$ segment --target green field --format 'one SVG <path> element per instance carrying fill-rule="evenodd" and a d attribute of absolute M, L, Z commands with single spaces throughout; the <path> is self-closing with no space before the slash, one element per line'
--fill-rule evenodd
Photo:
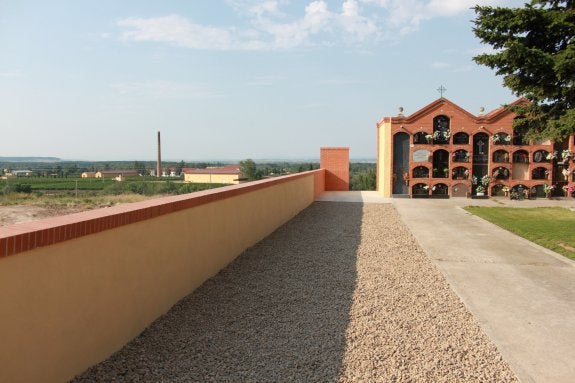
<path fill-rule="evenodd" d="M 80 190 L 102 190 L 106 187 L 115 183 L 113 179 L 63 178 L 29 177 L 19 177 L 17 178 L 11 178 L 2 182 L 4 187 L 12 185 L 30 185 L 33 191 L 54 190 L 76 190 L 76 186 Z"/>
<path fill-rule="evenodd" d="M 571 259 L 575 259 L 575 212 L 568 209 L 552 207 L 536 208 L 466 207 L 467 211 L 499 226 L 522 237 L 567 257 Z"/>
<path fill-rule="evenodd" d="M 63 198 L 76 197 L 80 198 L 111 195 L 134 194 L 146 196 L 183 194 L 224 186 L 223 184 L 211 184 L 185 183 L 180 179 L 172 179 L 168 180 L 151 177 L 132 177 L 120 182 L 110 179 L 78 178 L 21 177 L 0 180 L 0 204 L 16 204 L 19 199 L 29 201 L 34 198 L 49 196 L 53 199 L 59 197 Z"/>

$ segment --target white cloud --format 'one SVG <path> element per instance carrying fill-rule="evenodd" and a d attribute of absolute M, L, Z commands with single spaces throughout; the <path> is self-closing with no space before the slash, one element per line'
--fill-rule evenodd
<path fill-rule="evenodd" d="M 471 8 L 477 5 L 506 6 L 519 6 L 523 4 L 523 0 L 359 0 L 360 2 L 377 7 L 386 11 L 386 18 L 397 30 L 401 34 L 406 34 L 418 30 L 420 25 L 424 21 L 439 17 L 451 17 L 459 15 L 466 12 L 470 12 Z"/>
<path fill-rule="evenodd" d="M 263 13 L 258 14 L 258 18 L 254 23 L 257 28 L 268 35 L 272 40 L 268 45 L 269 48 L 278 49 L 287 49 L 310 44 L 310 36 L 329 29 L 329 25 L 332 14 L 328 11 L 327 4 L 322 0 L 311 1 L 305 8 L 304 16 L 292 22 L 284 23 L 278 22 L 273 18 L 268 17 Z"/>
<path fill-rule="evenodd" d="M 339 20 L 344 30 L 359 41 L 363 41 L 371 36 L 375 36 L 379 34 L 379 28 L 374 20 L 361 15 L 361 11 L 357 0 L 345 0 L 342 6 L 342 12 L 339 18 Z"/>
<path fill-rule="evenodd" d="M 231 30 L 195 24 L 183 17 L 178 15 L 172 15 L 156 18 L 130 18 L 119 21 L 118 25 L 126 29 L 122 35 L 125 40 L 141 41 L 164 42 L 189 48 L 204 49 L 229 49 L 234 45 L 233 34 Z"/>
<path fill-rule="evenodd" d="M 226 3 L 234 9 L 237 13 L 253 16 L 259 17 L 263 16 L 267 14 L 277 16 L 286 16 L 281 10 L 281 6 L 290 2 L 287 0 L 226 0 Z"/>
<path fill-rule="evenodd" d="M 471 8 L 477 4 L 477 0 L 431 0 L 427 7 L 433 15 L 446 16 L 452 16 L 466 11 Z"/>
<path fill-rule="evenodd" d="M 330 10 L 326 0 L 308 0 L 300 15 L 289 14 L 284 11 L 291 0 L 228 0 L 225 2 L 247 21 L 247 26 L 214 26 L 198 24 L 180 15 L 173 15 L 151 18 L 139 18 L 133 17 L 118 21 L 117 25 L 123 30 L 122 35 L 124 40 L 167 43 L 188 48 L 216 50 L 255 50 L 288 49 L 305 46 L 326 45 L 341 43 L 353 44 L 379 41 L 411 33 L 419 29 L 422 22 L 436 17 L 453 17 L 469 11 L 475 5 L 503 5 L 508 6 L 518 4 L 521 0 L 340 0 L 334 10 Z"/>

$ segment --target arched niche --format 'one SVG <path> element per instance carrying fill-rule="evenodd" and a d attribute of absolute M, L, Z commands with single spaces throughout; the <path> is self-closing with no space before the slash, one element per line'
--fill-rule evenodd
<path fill-rule="evenodd" d="M 545 150 L 538 150 L 533 153 L 533 162 L 538 163 L 546 163 L 550 161 L 550 159 L 546 157 L 550 156 L 549 155 L 549 152 Z"/>
<path fill-rule="evenodd" d="M 509 154 L 507 151 L 503 150 L 500 149 L 493 152 L 493 154 L 492 158 L 493 162 L 502 163 L 508 163 L 509 161 Z"/>
<path fill-rule="evenodd" d="M 494 168 L 492 172 L 492 178 L 496 180 L 505 180 L 509 179 L 510 175 L 510 172 L 508 168 L 501 166 Z"/>
<path fill-rule="evenodd" d="M 470 174 L 469 170 L 465 167 L 461 166 L 459 166 L 452 169 L 452 179 L 457 180 L 465 180 L 469 178 L 469 174 Z"/>
<path fill-rule="evenodd" d="M 527 151 L 520 149 L 522 150 L 518 150 L 513 153 L 513 163 L 529 163 L 529 156 Z"/>
<path fill-rule="evenodd" d="M 414 134 L 413 139 L 413 143 L 416 144 L 431 144 L 432 140 L 432 135 L 426 132 L 421 131 L 423 132 L 418 132 Z"/>
<path fill-rule="evenodd" d="M 508 134 L 503 132 L 499 132 L 494 134 L 491 138 L 492 141 L 494 145 L 508 145 L 512 142 L 512 137 Z"/>
<path fill-rule="evenodd" d="M 466 133 L 462 132 L 458 132 L 453 135 L 453 144 L 464 145 L 470 144 L 469 143 L 469 135 Z"/>
<path fill-rule="evenodd" d="M 435 178 L 448 178 L 449 174 L 449 153 L 448 151 L 440 149 L 433 152 L 433 157 L 432 168 L 433 166 L 432 176 Z"/>
<path fill-rule="evenodd" d="M 491 196 L 507 196 L 509 189 L 506 185 L 500 184 L 495 184 L 491 189 Z"/>
<path fill-rule="evenodd" d="M 393 177 L 392 194 L 403 194 L 407 195 L 409 190 L 403 176 L 407 172 L 409 172 L 409 155 L 410 135 L 403 132 L 394 134 L 393 139 Z"/>
<path fill-rule="evenodd" d="M 524 135 L 521 131 L 515 128 L 513 130 L 512 144 L 517 146 L 526 145 L 527 141 L 525 140 Z M 517 120 L 522 118 L 520 115 L 513 120 Z"/>
<path fill-rule="evenodd" d="M 543 167 L 537 167 L 532 170 L 532 173 L 531 178 L 534 180 L 547 180 L 549 177 L 549 170 Z"/>
<path fill-rule="evenodd" d="M 468 162 L 469 160 L 469 153 L 468 151 L 463 149 L 461 149 L 454 151 L 452 154 L 452 161 L 455 162 Z"/>
<path fill-rule="evenodd" d="M 429 178 L 429 168 L 425 166 L 418 166 L 414 168 L 412 172 L 412 178 Z"/>
<path fill-rule="evenodd" d="M 412 186 L 412 197 L 416 198 L 427 197 L 429 194 L 429 185 L 428 185 L 424 183 L 417 183 Z"/>
<path fill-rule="evenodd" d="M 532 187 L 532 195 L 539 198 L 543 198 L 547 196 L 546 195 L 544 189 L 544 184 L 539 184 L 541 185 L 536 185 Z"/>
<path fill-rule="evenodd" d="M 443 115 L 437 115 L 433 120 L 433 144 L 448 144 L 450 137 L 450 120 L 447 116 Z"/>
<path fill-rule="evenodd" d="M 510 189 L 510 197 L 513 199 L 520 199 L 527 198 L 531 192 L 531 191 L 528 187 L 523 184 L 514 184 Z"/>
<path fill-rule="evenodd" d="M 433 185 L 431 188 L 431 194 L 434 195 L 448 195 L 448 187 L 446 184 L 442 183 L 440 183 Z"/>

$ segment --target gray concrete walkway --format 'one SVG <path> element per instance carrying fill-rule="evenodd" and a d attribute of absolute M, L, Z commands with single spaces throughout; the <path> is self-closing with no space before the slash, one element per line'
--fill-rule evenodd
<path fill-rule="evenodd" d="M 562 206 L 575 209 L 575 200 L 555 200 L 511 201 L 507 199 L 474 200 L 462 199 L 436 200 L 392 199 L 380 198 L 375 192 L 352 192 L 348 193 L 325 193 L 320 200 L 359 201 L 371 203 L 392 203 L 421 246 L 445 275 L 452 287 L 479 322 L 486 333 L 496 344 L 522 382 L 575 382 L 575 364 L 572 353 L 575 342 L 575 263 L 555 253 L 523 239 L 466 212 L 460 207 L 469 205 L 526 207 L 545 206 Z"/>

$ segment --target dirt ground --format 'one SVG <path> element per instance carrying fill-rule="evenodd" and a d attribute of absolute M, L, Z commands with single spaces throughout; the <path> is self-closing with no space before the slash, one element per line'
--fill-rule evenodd
<path fill-rule="evenodd" d="M 13 224 L 46 218 L 70 214 L 87 210 L 89 208 L 77 206 L 72 207 L 60 206 L 43 207 L 31 205 L 11 205 L 7 206 L 0 206 L 0 226 L 5 226 Z"/>

